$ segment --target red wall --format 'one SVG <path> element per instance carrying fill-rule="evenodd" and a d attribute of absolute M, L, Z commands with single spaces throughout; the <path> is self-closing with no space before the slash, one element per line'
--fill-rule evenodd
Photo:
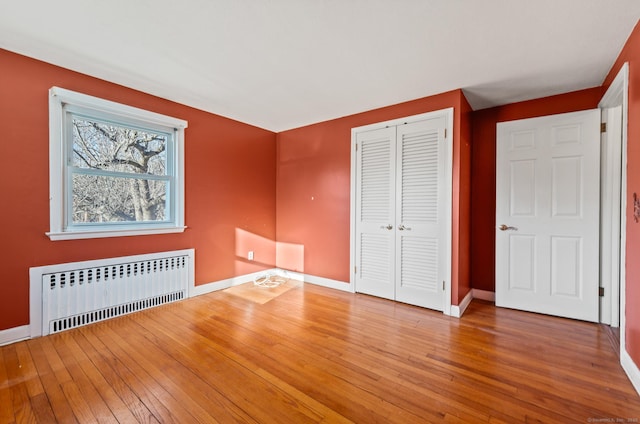
<path fill-rule="evenodd" d="M 196 284 L 202 284 L 277 266 L 340 281 L 349 281 L 350 160 L 351 128 L 454 106 L 454 165 L 452 269 L 452 304 L 459 304 L 471 287 L 494 292 L 495 184 L 495 126 L 497 122 L 595 108 L 605 89 L 597 88 L 472 112 L 461 90 L 457 90 L 275 134 L 257 128 L 15 54 L 0 49 L 0 114 L 4 119 L 3 155 L 0 159 L 0 191 L 6 201 L 0 215 L 7 228 L 0 248 L 2 268 L 0 272 L 0 330 L 28 323 L 28 267 L 40 265 L 196 247 Z M 48 89 L 54 85 L 188 120 L 186 143 L 186 233 L 166 235 L 51 242 L 44 234 L 48 229 Z M 632 260 L 640 251 L 640 226 L 631 220 L 631 204 L 628 200 L 627 222 L 627 345 L 636 363 L 640 363 L 640 312 L 631 307 L 640 295 L 640 262 Z M 640 124 L 634 117 L 640 115 L 640 30 L 636 27 L 604 83 L 608 86 L 624 61 L 630 61 L 629 164 L 640 158 Z M 629 168 L 628 199 L 640 183 L 640 170 Z M 247 250 L 255 250 L 255 262 L 245 260 Z"/>
<path fill-rule="evenodd" d="M 640 365 L 640 308 L 638 308 L 640 296 L 640 261 L 638 257 L 640 253 L 640 224 L 633 219 L 633 193 L 640 193 L 640 169 L 637 165 L 640 161 L 640 24 L 637 24 L 606 79 L 604 85 L 609 86 L 625 62 L 629 62 L 629 72 L 627 145 L 627 188 L 626 199 L 627 203 L 626 216 L 626 332 L 626 349 L 636 365 Z"/>
<path fill-rule="evenodd" d="M 501 122 L 596 108 L 604 92 L 603 88 L 597 87 L 590 89 L 487 109 L 472 112 L 473 142 L 471 169 L 471 201 L 473 213 L 471 219 L 471 280 L 473 288 L 488 291 L 495 291 L 495 250 L 496 152 L 496 123 Z"/>
<path fill-rule="evenodd" d="M 461 95 L 461 101 L 459 109 L 460 113 L 454 117 L 454 132 L 459 134 L 459 139 L 454 138 L 453 189 L 453 217 L 452 228 L 453 232 L 452 247 L 452 283 L 452 304 L 458 305 L 472 288 L 472 283 L 470 271 L 471 259 L 471 239 L 470 235 L 471 225 L 471 188 L 472 136 L 472 110 L 464 95 Z"/>
<path fill-rule="evenodd" d="M 275 191 L 276 135 L 270 132 L 15 54 L 0 49 L 0 114 L 3 126 L 0 162 L 0 191 L 3 203 L 0 213 L 0 221 L 4 225 L 0 254 L 0 330 L 29 324 L 29 267 L 109 257 L 188 248 L 196 248 L 196 284 L 216 281 L 273 267 L 275 263 Z M 53 85 L 187 120 L 185 170 L 186 186 L 185 223 L 189 227 L 183 234 L 112 238 L 52 242 L 44 234 L 49 230 L 48 119 L 48 89 Z M 245 261 L 247 249 L 255 250 L 255 263 Z"/>
<path fill-rule="evenodd" d="M 471 155 L 470 148 L 470 108 L 460 90 L 449 92 L 283 132 L 277 135 L 277 158 L 276 235 L 278 243 L 298 252 L 297 260 L 278 257 L 279 266 L 312 275 L 347 282 L 350 278 L 349 262 L 350 246 L 350 214 L 351 128 L 446 108 L 454 107 L 454 194 L 453 221 L 454 228 L 452 300 L 454 305 L 469 291 L 469 240 L 468 236 L 469 210 L 468 170 Z"/>

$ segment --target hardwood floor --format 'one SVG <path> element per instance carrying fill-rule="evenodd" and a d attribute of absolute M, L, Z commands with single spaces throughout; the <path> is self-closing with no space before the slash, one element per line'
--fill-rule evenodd
<path fill-rule="evenodd" d="M 77 329 L 0 348 L 0 423 L 62 422 L 291 423 L 319 422 L 334 423 L 412 423 L 441 422 L 496 423 L 639 422 L 640 399 L 623 372 L 604 326 L 497 308 L 487 302 L 473 301 L 461 319 L 445 317 L 441 313 L 362 295 L 355 295 L 308 284 L 296 287 L 263 304 L 226 292 L 216 292 Z"/>

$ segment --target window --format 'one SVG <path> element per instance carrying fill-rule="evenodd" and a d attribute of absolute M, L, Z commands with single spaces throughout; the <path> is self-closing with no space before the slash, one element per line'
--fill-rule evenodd
<path fill-rule="evenodd" d="M 50 231 L 46 234 L 53 240 L 152 234 L 184 231 L 184 203 L 183 162 L 185 121 L 59 88 L 54 86 L 50 91 Z"/>

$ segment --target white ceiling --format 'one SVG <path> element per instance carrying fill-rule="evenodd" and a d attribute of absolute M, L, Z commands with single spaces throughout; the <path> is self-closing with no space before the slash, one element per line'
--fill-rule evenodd
<path fill-rule="evenodd" d="M 108 0 L 0 0 L 0 47 L 263 128 L 280 131 L 456 89 L 462 87 L 474 110 L 601 85 L 640 15 L 639 0 Z"/>

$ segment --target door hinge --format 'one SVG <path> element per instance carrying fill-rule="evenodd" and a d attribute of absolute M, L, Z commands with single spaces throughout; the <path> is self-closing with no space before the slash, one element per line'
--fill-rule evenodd
<path fill-rule="evenodd" d="M 605 291 L 604 287 L 599 287 L 599 296 L 602 297 L 605 295 Z"/>
<path fill-rule="evenodd" d="M 358 144 L 355 144 L 355 150 L 357 153 L 358 149 Z"/>
<path fill-rule="evenodd" d="M 358 273 L 357 272 L 357 266 L 354 266 L 354 274 Z"/>
<path fill-rule="evenodd" d="M 442 284 L 442 289 L 444 292 L 445 288 L 445 282 L 443 279 Z"/>
<path fill-rule="evenodd" d="M 601 123 L 600 130 L 601 133 L 606 133 L 607 129 L 607 124 L 605 123 Z"/>
<path fill-rule="evenodd" d="M 447 136 L 447 130 L 445 127 L 444 132 L 444 137 L 446 140 Z"/>

